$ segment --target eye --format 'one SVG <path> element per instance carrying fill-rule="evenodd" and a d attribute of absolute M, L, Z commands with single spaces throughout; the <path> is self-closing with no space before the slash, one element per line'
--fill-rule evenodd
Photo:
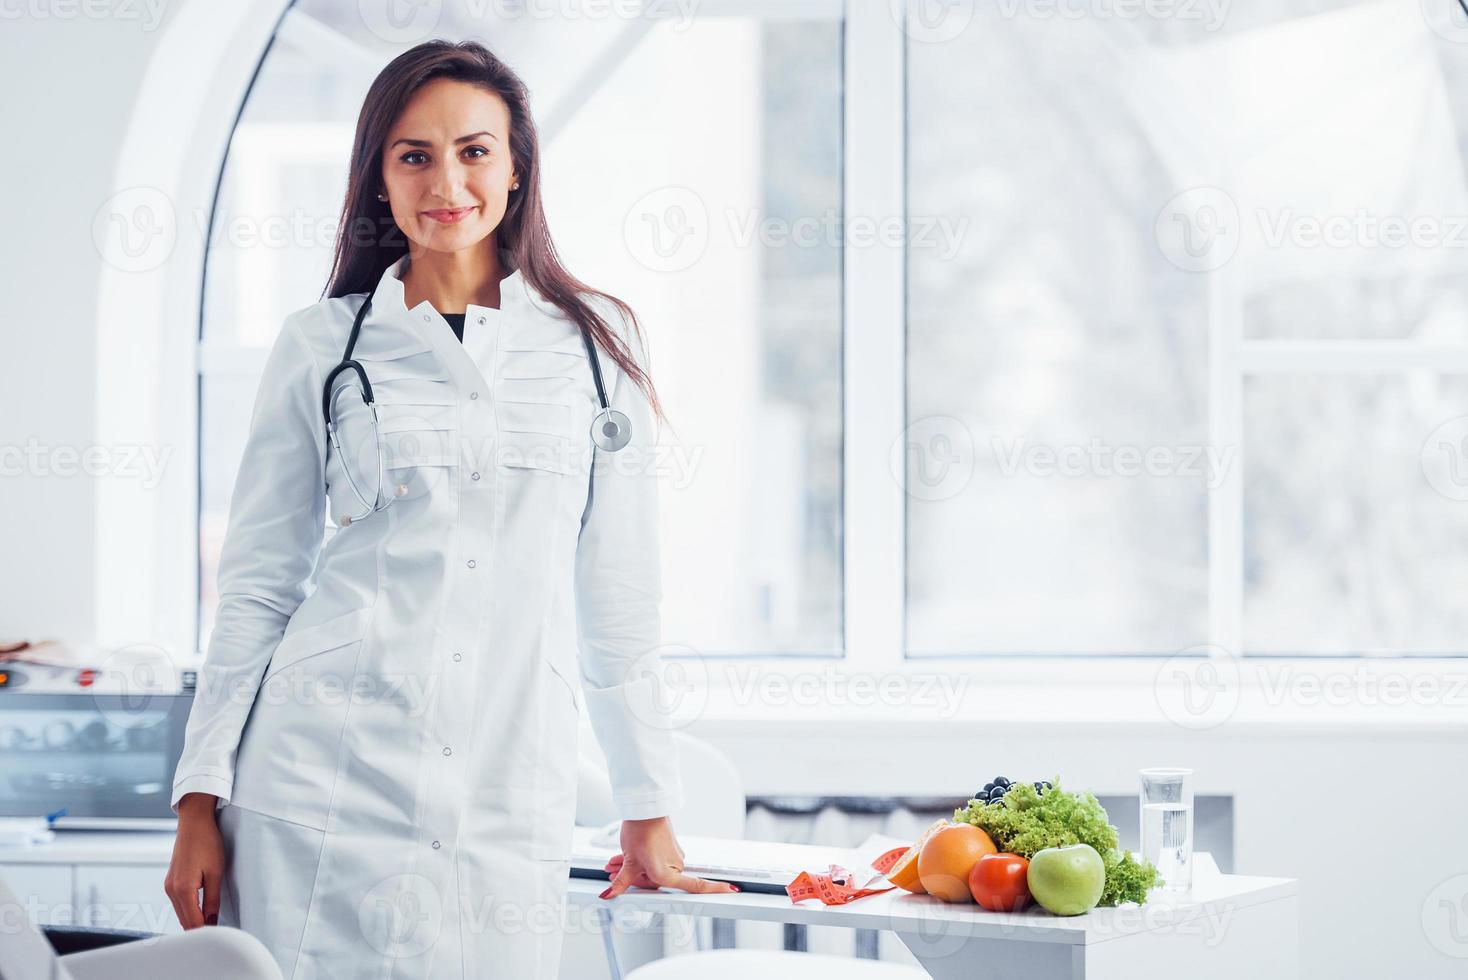
<path fill-rule="evenodd" d="M 414 150 L 403 155 L 400 159 L 401 162 L 410 164 L 410 165 L 420 161 L 415 161 L 410 158 L 419 157 L 426 159 L 426 155 L 422 151 Z"/>
<path fill-rule="evenodd" d="M 464 152 L 467 153 L 475 152 L 476 154 L 472 159 L 477 159 L 481 157 L 489 155 L 489 151 L 487 148 L 476 145 L 467 148 Z"/>

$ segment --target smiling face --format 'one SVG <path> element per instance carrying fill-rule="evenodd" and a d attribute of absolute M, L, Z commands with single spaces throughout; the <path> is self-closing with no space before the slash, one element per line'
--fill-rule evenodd
<path fill-rule="evenodd" d="M 382 180 L 395 223 L 417 248 L 449 252 L 476 245 L 494 232 L 504 217 L 512 185 L 518 180 L 510 150 L 510 113 L 504 101 L 496 94 L 463 82 L 439 78 L 416 91 L 388 133 L 382 156 Z"/>

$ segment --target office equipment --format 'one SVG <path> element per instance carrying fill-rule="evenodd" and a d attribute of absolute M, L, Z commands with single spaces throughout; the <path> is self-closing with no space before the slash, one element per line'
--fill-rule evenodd
<path fill-rule="evenodd" d="M 177 820 L 169 805 L 170 788 L 194 695 L 195 671 L 159 673 L 156 688 L 140 689 L 135 672 L 109 669 L 79 669 L 28 663 L 6 665 L 7 684 L 0 686 L 0 749 L 6 760 L 0 775 L 0 817 L 33 818 L 65 809 L 51 825 L 57 828 L 174 829 Z"/>
<path fill-rule="evenodd" d="M 803 870 L 826 872 L 834 863 L 866 876 L 876 876 L 869 863 L 879 854 L 904 842 L 880 835 L 873 835 L 856 848 L 678 835 L 678 840 L 685 853 L 685 872 L 699 877 L 731 882 L 743 890 L 784 896 L 786 885 Z M 571 865 L 571 877 L 605 881 L 611 878 L 604 869 L 608 860 L 620 851 L 615 835 L 618 823 L 604 827 L 577 827 L 574 832 Z"/>

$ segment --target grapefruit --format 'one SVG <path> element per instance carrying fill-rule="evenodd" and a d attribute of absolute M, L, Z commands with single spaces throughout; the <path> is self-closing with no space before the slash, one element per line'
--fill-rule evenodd
<path fill-rule="evenodd" d="M 888 880 L 899 887 L 916 894 L 923 894 L 925 890 L 920 880 L 917 862 L 924 845 L 936 832 L 950 825 L 946 818 L 939 818 L 925 830 L 916 843 L 908 849 L 887 874 Z"/>
<path fill-rule="evenodd" d="M 917 862 L 919 879 L 924 890 L 946 902 L 973 902 L 973 897 L 968 882 L 971 871 L 983 855 L 997 853 L 997 848 L 987 833 L 976 826 L 961 823 L 941 828 L 923 843 Z"/>

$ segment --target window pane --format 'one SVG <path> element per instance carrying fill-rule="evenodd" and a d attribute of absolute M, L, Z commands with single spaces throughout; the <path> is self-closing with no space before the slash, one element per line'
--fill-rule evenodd
<path fill-rule="evenodd" d="M 1208 127 L 1226 165 L 1219 184 L 1231 195 L 1242 224 L 1242 247 L 1232 264 L 1244 297 L 1246 335 L 1259 338 L 1404 338 L 1463 341 L 1468 337 L 1468 192 L 1463 174 L 1468 132 L 1468 29 L 1455 38 L 1449 18 L 1463 19 L 1457 4 L 1428 1 L 1419 10 L 1379 3 L 1312 3 L 1295 0 L 1277 6 L 1271 22 L 1171 56 L 1178 72 L 1211 80 L 1210 109 L 1192 123 Z"/>
<path fill-rule="evenodd" d="M 1462 654 L 1468 651 L 1468 607 L 1462 599 L 1468 584 L 1468 410 L 1468 379 L 1419 373 L 1402 376 L 1265 376 L 1248 380 L 1245 391 L 1245 443 L 1249 447 L 1245 474 L 1246 566 L 1244 630 L 1246 652 L 1284 654 Z"/>
<path fill-rule="evenodd" d="M 663 487 L 664 636 L 708 654 L 840 651 L 841 643 L 841 254 L 823 226 L 810 238 L 797 238 L 798 229 L 840 220 L 840 23 L 719 19 L 700 20 L 684 30 L 654 27 L 627 59 L 589 91 L 586 102 L 547 148 L 548 215 L 560 249 L 579 276 L 631 303 L 649 334 L 657 386 L 673 427 L 664 437 L 674 450 Z M 698 85 L 667 84 L 669 79 L 695 78 Z"/>
<path fill-rule="evenodd" d="M 924 452 L 908 452 L 907 543 L 907 644 L 909 655 L 980 653 L 1170 653 L 1206 637 L 1206 493 L 1206 367 L 1208 313 L 1205 278 L 1180 270 L 1159 251 L 1153 231 L 1160 204 L 1178 191 L 1161 147 L 1139 123 L 1108 49 L 1092 32 L 1095 23 L 1002 16 L 999 7 L 976 4 L 969 27 L 942 44 L 910 40 L 908 55 L 908 420 Z M 947 452 L 960 472 L 946 487 L 931 483 L 933 466 Z M 951 248 L 940 233 L 944 220 L 959 231 Z"/>
<path fill-rule="evenodd" d="M 305 56 L 286 43 L 277 43 L 271 48 L 231 141 L 211 235 L 206 282 L 203 339 L 210 344 L 269 349 L 287 314 L 320 300 L 328 277 L 348 166 L 355 117 L 365 91 L 328 62 Z"/>
<path fill-rule="evenodd" d="M 1079 54 L 1114 58 L 1115 94 L 1126 101 L 1128 122 L 1146 133 L 1183 188 L 1208 187 L 1212 194 L 1168 220 L 1186 221 L 1200 251 L 1210 235 L 1220 244 L 1202 264 L 1209 269 L 1226 268 L 1241 297 L 1248 338 L 1364 338 L 1468 339 L 1468 197 L 1463 176 L 1468 134 L 1468 24 L 1456 0 L 1400 4 L 1358 0 L 1252 0 L 1220 5 L 1178 3 L 1132 6 L 1130 15 L 1077 19 L 1070 25 L 1052 13 L 1051 30 L 1072 40 Z M 1021 10 L 1052 6 L 1019 4 Z"/>
<path fill-rule="evenodd" d="M 218 559 L 226 530 L 229 501 L 249 427 L 251 412 L 259 382 L 257 373 L 217 374 L 210 375 L 201 389 L 200 424 L 201 428 L 200 521 L 200 637 L 206 641 L 212 632 L 218 599 L 217 584 Z"/>

